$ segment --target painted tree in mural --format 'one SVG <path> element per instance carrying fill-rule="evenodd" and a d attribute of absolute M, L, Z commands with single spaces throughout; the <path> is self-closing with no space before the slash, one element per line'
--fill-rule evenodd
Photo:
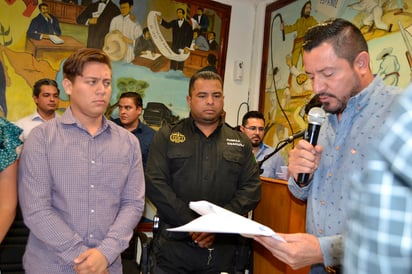
<path fill-rule="evenodd" d="M 116 103 L 112 104 L 109 105 L 105 113 L 106 117 L 110 117 L 112 114 L 114 110 L 118 105 L 117 103 L 119 99 L 121 94 L 125 92 L 134 92 L 139 93 L 142 98 L 143 99 L 145 95 L 145 90 L 149 87 L 149 83 L 145 81 L 141 80 L 137 80 L 133 78 L 127 77 L 123 77 L 118 79 L 116 84 L 117 88 Z"/>

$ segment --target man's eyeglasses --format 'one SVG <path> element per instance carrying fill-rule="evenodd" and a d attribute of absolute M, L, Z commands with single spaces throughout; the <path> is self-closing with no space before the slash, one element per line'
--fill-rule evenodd
<path fill-rule="evenodd" d="M 254 131 L 259 130 L 257 131 L 262 132 L 266 129 L 263 127 L 249 126 L 251 127 L 243 127 L 246 129 L 252 131 Z"/>

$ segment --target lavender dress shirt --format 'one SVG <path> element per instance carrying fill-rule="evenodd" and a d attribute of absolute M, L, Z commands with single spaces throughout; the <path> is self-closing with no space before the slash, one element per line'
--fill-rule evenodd
<path fill-rule="evenodd" d="M 133 230 L 141 217 L 144 206 L 144 198 L 145 188 L 140 147 L 137 139 L 126 130 L 105 119 L 99 131 L 93 136 L 79 123 L 68 108 L 62 116 L 34 128 L 24 145 L 19 168 L 19 198 L 25 222 L 31 231 L 24 256 L 24 267 L 27 274 L 36 273 L 48 274 L 73 273 L 74 259 L 80 254 L 90 248 L 95 248 L 104 254 L 108 261 L 110 274 L 122 274 L 120 253 L 128 247 Z"/>

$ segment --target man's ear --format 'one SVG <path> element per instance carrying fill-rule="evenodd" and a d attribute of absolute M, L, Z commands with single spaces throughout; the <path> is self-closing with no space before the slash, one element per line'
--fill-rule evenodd
<path fill-rule="evenodd" d="M 360 53 L 359 53 L 355 60 L 355 67 L 361 70 L 366 69 L 370 68 L 369 67 L 370 58 L 368 53 L 366 52 L 362 52 Z"/>
<path fill-rule="evenodd" d="M 72 83 L 69 79 L 65 78 L 64 78 L 62 82 L 63 87 L 67 95 L 71 95 L 72 89 Z"/>

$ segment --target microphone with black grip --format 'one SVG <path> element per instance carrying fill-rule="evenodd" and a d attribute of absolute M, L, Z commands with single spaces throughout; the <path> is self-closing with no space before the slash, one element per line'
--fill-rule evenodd
<path fill-rule="evenodd" d="M 308 114 L 308 128 L 305 134 L 305 138 L 304 139 L 314 146 L 318 143 L 317 142 L 321 126 L 323 123 L 326 117 L 326 113 L 325 112 L 322 108 L 318 107 L 314 107 L 312 108 L 311 108 Z M 308 173 L 301 173 L 299 174 L 298 175 L 297 184 L 301 187 L 303 187 L 307 185 L 309 180 L 310 174 Z"/>

